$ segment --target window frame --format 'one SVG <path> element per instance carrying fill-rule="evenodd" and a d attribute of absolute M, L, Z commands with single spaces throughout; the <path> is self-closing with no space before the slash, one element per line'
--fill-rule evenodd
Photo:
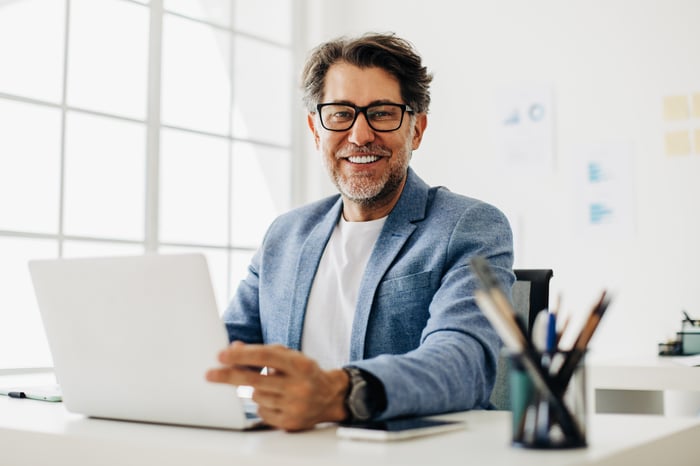
<path fill-rule="evenodd" d="M 291 28 L 292 35 L 288 44 L 280 43 L 235 30 L 233 18 L 235 7 L 231 7 L 231 20 L 227 26 L 183 15 L 178 13 L 165 11 L 162 0 L 152 0 L 146 4 L 133 0 L 111 0 L 129 3 L 147 9 L 149 18 L 146 108 L 145 119 L 134 118 L 72 106 L 67 103 L 68 64 L 71 29 L 71 0 L 65 0 L 62 88 L 60 103 L 53 102 L 0 91 L 0 98 L 60 110 L 60 134 L 59 205 L 58 224 L 55 233 L 41 233 L 19 230 L 0 230 L 0 238 L 12 238 L 54 240 L 57 245 L 57 257 L 64 257 L 64 242 L 75 241 L 142 246 L 144 253 L 156 252 L 161 248 L 194 248 L 227 252 L 226 296 L 230 297 L 235 286 L 232 282 L 232 258 L 235 253 L 252 253 L 256 247 L 233 244 L 229 220 L 227 245 L 214 245 L 190 243 L 174 243 L 161 241 L 159 233 L 159 183 L 161 130 L 165 129 L 212 136 L 226 140 L 229 146 L 229 165 L 232 160 L 232 146 L 239 142 L 289 151 L 291 159 L 289 178 L 289 207 L 299 205 L 303 200 L 306 177 L 304 173 L 304 159 L 299 155 L 304 148 L 300 136 L 303 130 L 300 117 L 302 105 L 294 92 L 296 72 L 303 56 L 301 48 L 303 10 L 295 2 L 292 6 Z M 163 124 L 161 117 L 161 98 L 163 31 L 165 15 L 173 15 L 228 33 L 232 56 L 236 37 L 244 37 L 289 50 L 290 56 L 290 125 L 291 139 L 289 144 L 279 144 L 263 141 L 234 137 L 229 117 L 228 134 L 214 134 L 187 128 Z M 144 125 L 146 132 L 146 147 L 144 229 L 142 240 L 64 234 L 65 201 L 66 115 L 70 112 L 79 113 L 130 122 Z M 32 372 L 49 368 L 26 367 L 20 364 L 10 367 L 0 367 L 0 374 Z M 229 75 L 230 97 L 229 105 L 233 108 L 234 72 Z M 229 169 L 229 203 L 232 181 Z M 229 204 L 228 216 L 233 214 Z"/>

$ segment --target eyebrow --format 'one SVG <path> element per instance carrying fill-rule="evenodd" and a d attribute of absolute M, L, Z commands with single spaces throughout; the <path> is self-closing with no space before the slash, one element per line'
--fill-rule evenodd
<path fill-rule="evenodd" d="M 375 100 L 369 103 L 367 106 L 379 105 L 384 104 L 400 104 L 400 103 L 393 101 L 389 99 L 378 99 L 380 100 Z M 328 102 L 326 103 L 331 103 L 343 105 L 348 105 L 360 107 L 360 106 L 348 100 L 336 100 L 334 101 Z"/>

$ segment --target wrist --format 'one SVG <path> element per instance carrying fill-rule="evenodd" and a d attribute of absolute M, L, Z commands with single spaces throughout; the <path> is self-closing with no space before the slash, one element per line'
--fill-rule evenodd
<path fill-rule="evenodd" d="M 347 393 L 350 386 L 350 380 L 348 375 L 344 369 L 336 369 L 329 372 L 330 373 L 334 386 L 332 399 L 329 404 L 328 417 L 328 421 L 335 422 L 342 422 L 348 418 L 348 414 L 345 402 Z"/>

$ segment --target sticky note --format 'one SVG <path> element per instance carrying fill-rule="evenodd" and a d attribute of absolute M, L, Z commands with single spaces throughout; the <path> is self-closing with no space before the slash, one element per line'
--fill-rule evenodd
<path fill-rule="evenodd" d="M 665 136 L 665 142 L 666 154 L 670 156 L 681 155 L 687 155 L 691 153 L 690 132 L 686 130 L 681 131 L 667 132 Z"/>
<path fill-rule="evenodd" d="M 700 154 L 700 128 L 696 128 L 694 132 L 694 149 L 696 154 Z"/>
<path fill-rule="evenodd" d="M 692 113 L 694 118 L 700 118 L 700 93 L 695 93 L 691 96 L 693 112 Z"/>
<path fill-rule="evenodd" d="M 675 120 L 684 120 L 689 118 L 688 96 L 684 95 L 677 95 L 675 96 L 668 96 L 664 97 L 663 104 L 664 119 L 668 121 Z"/>

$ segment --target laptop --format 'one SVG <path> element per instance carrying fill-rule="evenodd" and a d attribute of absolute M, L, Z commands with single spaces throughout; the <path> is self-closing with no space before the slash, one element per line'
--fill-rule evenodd
<path fill-rule="evenodd" d="M 202 254 L 148 255 L 143 256 L 38 260 L 29 262 L 30 273 L 54 364 L 56 378 L 68 411 L 98 418 L 240 430 L 258 426 L 261 420 L 251 412 L 252 400 L 241 398 L 235 386 L 207 382 L 204 375 L 208 368 L 218 367 L 217 354 L 228 345 L 227 333 L 219 315 L 205 258 Z"/>

